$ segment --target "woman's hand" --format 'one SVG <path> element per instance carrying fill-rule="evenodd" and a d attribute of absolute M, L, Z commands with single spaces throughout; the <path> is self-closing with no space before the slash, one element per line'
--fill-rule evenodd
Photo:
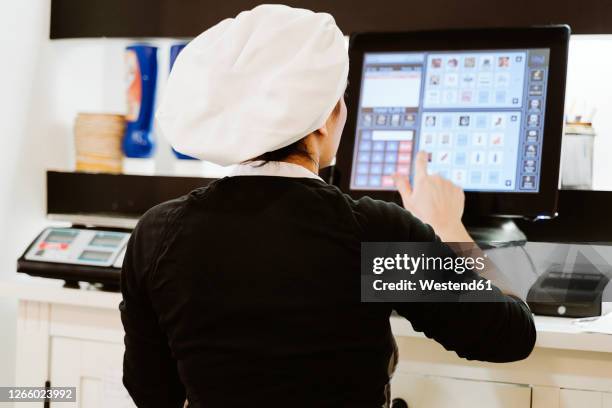
<path fill-rule="evenodd" d="M 464 194 L 462 189 L 449 181 L 437 175 L 428 175 L 427 170 L 427 152 L 418 152 L 415 165 L 414 186 L 411 186 L 407 176 L 394 175 L 394 181 L 399 191 L 405 208 L 411 212 L 422 221 L 431 225 L 438 236 L 446 243 L 452 243 L 450 247 L 464 256 L 468 255 L 474 258 L 479 257 L 486 258 L 486 256 L 474 242 L 467 232 L 461 221 L 464 207 Z M 492 281 L 504 293 L 516 296 L 512 289 L 511 283 L 495 265 L 487 261 L 485 271 L 479 272 L 481 276 Z M 462 243 L 470 243 L 470 245 L 460 245 Z"/>
<path fill-rule="evenodd" d="M 422 151 L 417 154 L 415 167 L 414 186 L 411 186 L 408 177 L 399 175 L 394 175 L 394 182 L 402 198 L 404 207 L 422 221 L 431 225 L 438 236 L 445 242 L 473 242 L 461 221 L 464 208 L 464 194 L 462 189 L 449 181 L 437 175 L 428 175 L 427 170 L 427 153 Z"/>

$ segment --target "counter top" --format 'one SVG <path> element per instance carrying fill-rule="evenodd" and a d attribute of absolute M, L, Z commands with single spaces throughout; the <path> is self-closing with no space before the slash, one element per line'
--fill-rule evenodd
<path fill-rule="evenodd" d="M 63 281 L 32 277 L 20 274 L 16 274 L 12 279 L 0 280 L 0 297 L 61 304 L 97 308 L 118 310 L 118 306 L 121 300 L 121 293 L 107 292 L 84 286 L 80 289 L 64 288 Z M 612 336 L 603 334 L 584 332 L 572 322 L 571 318 L 535 316 L 535 322 L 538 333 L 536 347 L 558 349 L 612 353 Z M 397 336 L 420 338 L 426 338 L 422 333 L 414 331 L 410 323 L 406 320 L 398 316 L 393 316 L 390 321 L 393 333 Z M 604 310 L 609 309 L 612 305 L 606 304 Z"/>
<path fill-rule="evenodd" d="M 63 287 L 64 282 L 60 280 L 33 277 L 22 274 L 16 274 L 13 278 L 9 279 L 0 280 L 0 297 L 12 297 L 21 300 L 35 301 L 89 307 L 117 310 L 122 297 L 120 293 L 116 292 L 108 292 L 102 291 L 90 286 L 84 285 L 79 289 L 67 288 Z"/>
<path fill-rule="evenodd" d="M 537 333 L 536 347 L 543 348 L 598 352 L 612 353 L 612 336 L 598 333 L 590 333 L 582 331 L 579 327 L 571 322 L 575 319 L 570 318 L 539 316 L 534 316 Z M 426 338 L 422 333 L 414 331 L 410 323 L 401 317 L 394 316 L 390 318 L 392 330 L 395 336 L 414 337 Z"/>

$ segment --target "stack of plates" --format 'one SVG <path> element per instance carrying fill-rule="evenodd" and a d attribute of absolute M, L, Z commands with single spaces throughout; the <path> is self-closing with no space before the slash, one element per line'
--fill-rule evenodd
<path fill-rule="evenodd" d="M 76 171 L 84 171 L 118 173 L 122 172 L 122 140 L 125 130 L 125 119 L 124 115 L 110 114 L 79 113 L 76 118 L 74 128 L 76 159 Z"/>

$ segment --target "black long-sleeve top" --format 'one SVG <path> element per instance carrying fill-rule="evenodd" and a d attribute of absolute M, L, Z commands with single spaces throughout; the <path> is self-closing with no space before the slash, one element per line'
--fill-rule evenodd
<path fill-rule="evenodd" d="M 504 363 L 525 358 L 532 351 L 536 335 L 533 319 L 525 303 L 496 291 L 497 303 L 360 303 L 360 243 L 368 241 L 436 241 L 435 232 L 398 205 L 365 198 L 355 201 L 324 182 L 314 179 L 259 176 L 240 176 L 221 179 L 180 198 L 155 206 L 142 217 L 129 240 L 121 277 L 122 302 L 120 307 L 125 333 L 124 384 L 139 407 L 182 407 L 186 397 L 192 407 L 381 407 L 385 400 L 385 387 L 389 380 L 388 368 L 394 344 L 388 320 L 393 309 L 411 322 L 413 327 L 464 358 Z"/>

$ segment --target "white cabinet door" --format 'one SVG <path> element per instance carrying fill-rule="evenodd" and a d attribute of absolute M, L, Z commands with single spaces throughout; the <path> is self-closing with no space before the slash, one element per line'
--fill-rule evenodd
<path fill-rule="evenodd" d="M 122 344 L 62 337 L 51 337 L 50 381 L 53 386 L 77 386 L 77 404 L 79 408 L 130 408 L 135 407 L 122 384 L 122 363 L 124 348 Z M 62 403 L 53 403 L 53 406 L 62 406 Z"/>
<path fill-rule="evenodd" d="M 410 408 L 531 408 L 531 390 L 529 386 L 453 379 L 449 378 L 429 376 L 421 376 L 395 372 L 392 383 L 392 392 L 393 398 L 402 398 L 407 402 Z"/>
<path fill-rule="evenodd" d="M 602 393 L 602 408 L 612 408 L 612 393 Z"/>
<path fill-rule="evenodd" d="M 567 389 L 561 389 L 559 395 L 559 408 L 602 408 L 603 404 L 603 393 L 595 391 L 590 391 Z"/>
<path fill-rule="evenodd" d="M 559 408 L 560 389 L 558 387 L 546 386 L 532 386 L 532 403 L 531 408 Z"/>

